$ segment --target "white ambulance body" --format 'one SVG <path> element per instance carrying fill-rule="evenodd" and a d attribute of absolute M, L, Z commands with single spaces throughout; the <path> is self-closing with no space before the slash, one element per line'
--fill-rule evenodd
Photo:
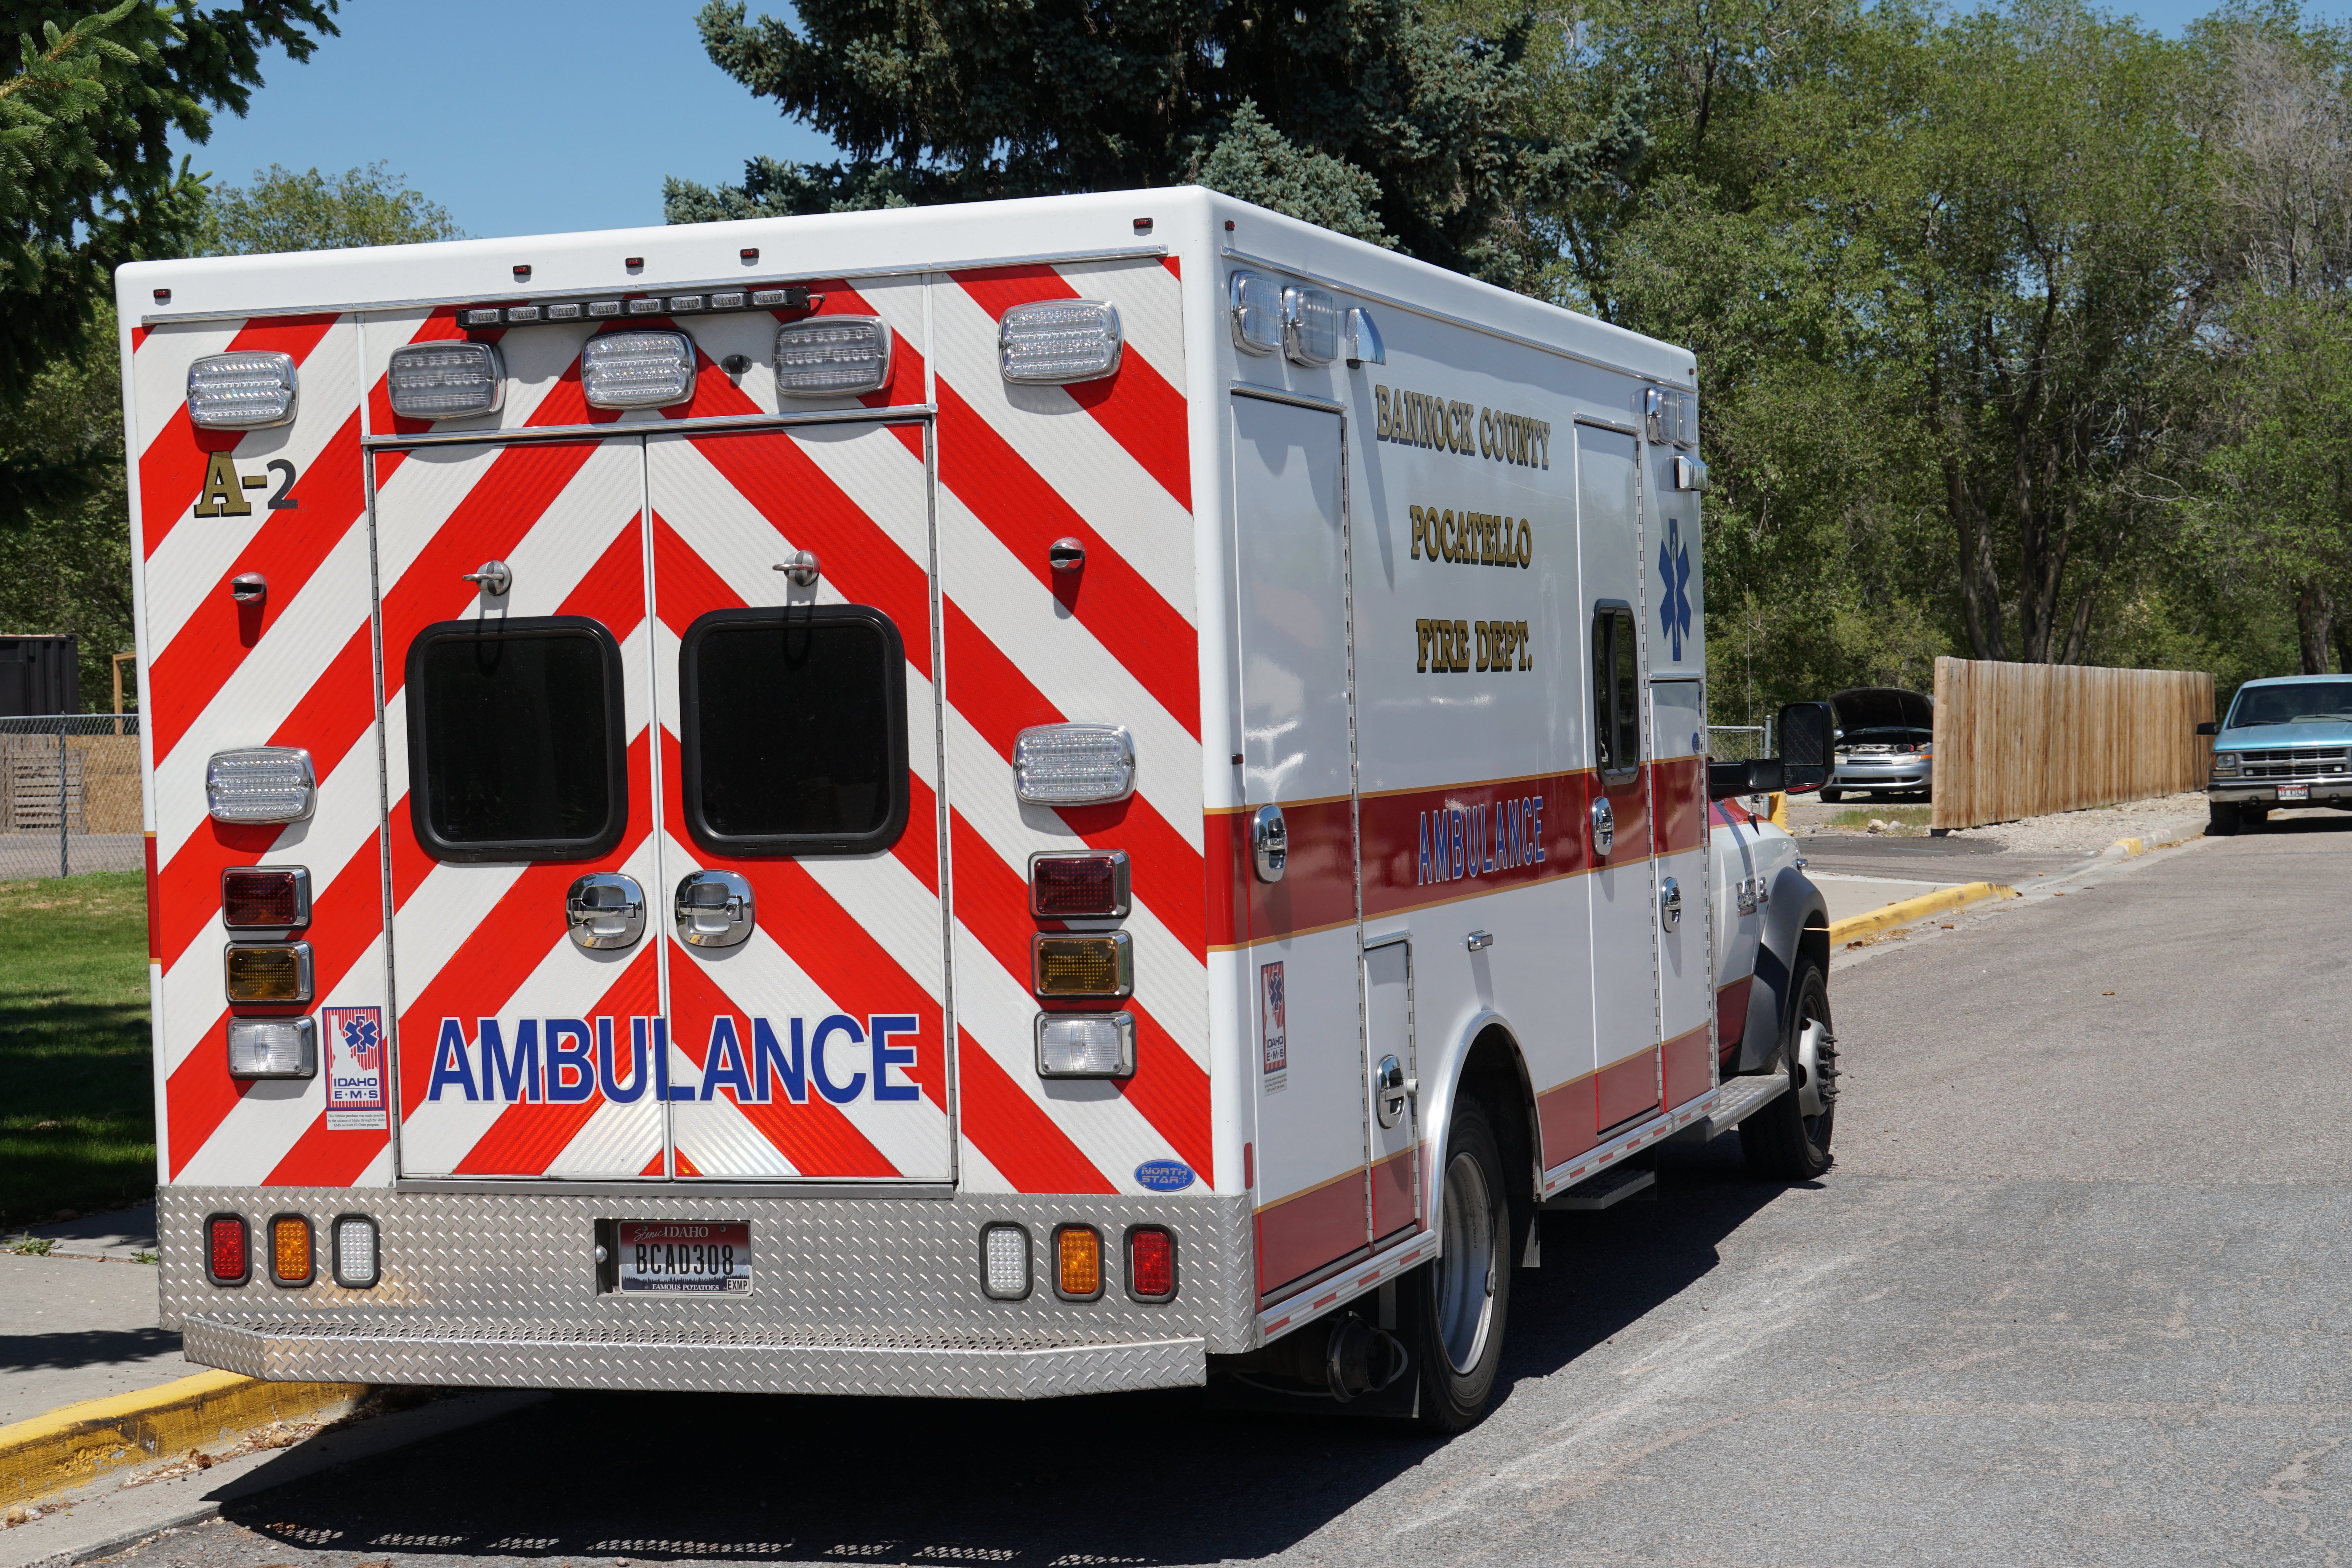
<path fill-rule="evenodd" d="M 1660 1140 L 1738 1123 L 1761 1164 L 1805 1174 L 1825 1163 L 1833 1089 L 1824 913 L 1787 837 L 1708 794 L 1695 372 L 1689 353 L 1197 188 L 372 250 L 142 264 L 120 273 L 144 720 L 163 1308 L 194 1360 L 268 1378 L 1021 1396 L 1194 1383 L 1228 1367 L 1254 1398 L 1381 1396 L 1454 1425 L 1484 1405 L 1537 1204 L 1602 1204 Z"/>

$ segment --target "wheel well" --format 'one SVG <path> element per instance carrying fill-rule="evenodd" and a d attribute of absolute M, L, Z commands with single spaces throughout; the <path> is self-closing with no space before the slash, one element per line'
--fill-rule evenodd
<path fill-rule="evenodd" d="M 1496 1025 L 1485 1030 L 1474 1043 L 1462 1068 L 1456 1098 L 1476 1096 L 1489 1110 L 1505 1167 L 1513 1183 L 1513 1204 L 1532 1205 L 1540 1176 L 1536 1167 L 1538 1147 L 1534 1099 L 1525 1065 L 1515 1042 L 1503 1028 Z"/>
<path fill-rule="evenodd" d="M 1831 952 L 1829 933 L 1826 925 L 1809 922 L 1800 935 L 1799 951 L 1801 958 L 1811 960 L 1826 975 L 1830 966 Z"/>

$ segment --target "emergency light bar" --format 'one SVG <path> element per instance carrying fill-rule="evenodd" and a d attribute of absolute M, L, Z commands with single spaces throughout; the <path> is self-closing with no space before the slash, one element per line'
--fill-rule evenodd
<path fill-rule="evenodd" d="M 291 355 L 282 352 L 243 351 L 198 358 L 189 365 L 186 381 L 186 404 L 192 423 L 201 428 L 255 429 L 285 425 L 294 417 L 298 387 L 296 365 Z"/>
<path fill-rule="evenodd" d="M 585 401 L 592 407 L 623 410 L 665 407 L 691 400 L 696 376 L 695 347 L 684 332 L 640 331 L 603 334 L 589 339 L 582 353 L 582 382 Z"/>
<path fill-rule="evenodd" d="M 892 340 L 889 329 L 879 318 L 835 316 L 807 320 L 781 326 L 775 340 L 774 368 L 777 391 L 783 395 L 808 397 L 851 395 L 880 390 L 889 380 Z"/>
<path fill-rule="evenodd" d="M 387 376 L 390 402 L 394 414 L 406 417 L 443 420 L 496 413 L 503 405 L 504 370 L 496 346 L 486 342 L 442 342 L 402 347 L 391 355 Z"/>
<path fill-rule="evenodd" d="M 1070 384 L 1107 378 L 1118 373 L 1123 356 L 1123 338 L 1117 306 L 1104 300 L 1065 300 L 1034 301 L 1009 308 L 1000 321 L 1000 363 L 1004 380 L 1023 384 Z"/>
<path fill-rule="evenodd" d="M 456 315 L 461 326 L 477 329 L 623 319 L 629 316 L 700 314 L 772 310 L 810 310 L 821 305 L 825 296 L 799 286 L 762 285 L 669 296 L 547 299 L 528 303 L 460 307 Z"/>

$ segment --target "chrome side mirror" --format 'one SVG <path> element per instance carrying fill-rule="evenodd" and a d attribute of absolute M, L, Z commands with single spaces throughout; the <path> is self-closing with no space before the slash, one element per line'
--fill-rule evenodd
<path fill-rule="evenodd" d="M 674 907 L 678 939 L 689 947 L 708 949 L 736 946 L 747 940 L 755 922 L 753 892 L 746 878 L 733 871 L 702 871 L 687 875 L 677 887 Z"/>
<path fill-rule="evenodd" d="M 624 949 L 636 944 L 644 933 L 646 902 L 641 886 L 634 878 L 618 874 L 603 873 L 582 876 L 572 884 L 566 895 L 566 915 L 571 941 L 579 948 L 589 951 Z"/>

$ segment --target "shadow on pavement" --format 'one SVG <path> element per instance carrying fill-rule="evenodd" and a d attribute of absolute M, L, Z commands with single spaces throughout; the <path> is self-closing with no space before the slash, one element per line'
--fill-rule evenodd
<path fill-rule="evenodd" d="M 183 1342 L 181 1333 L 158 1327 L 130 1330 L 67 1331 L 33 1334 L 0 1335 L 0 1371 L 21 1371 L 95 1366 L 142 1360 L 179 1351 Z"/>
<path fill-rule="evenodd" d="M 686 1394 L 571 1393 L 504 1419 L 230 1504 L 226 1517 L 264 1538 L 255 1550 L 402 1552 L 460 1557 L 838 1559 L 888 1562 L 1153 1563 L 1258 1558 L 1291 1547 L 1444 1445 L 1405 1423 L 1208 1412 L 1192 1390 L 1024 1404 Z M 1517 1276 L 1505 1384 L 1549 1374 L 1713 1269 L 1719 1241 L 1785 1189 L 1747 1178 L 1734 1137 L 1707 1147 L 1666 1151 L 1656 1201 L 1631 1200 L 1601 1214 L 1546 1215 L 1543 1268 Z"/>

